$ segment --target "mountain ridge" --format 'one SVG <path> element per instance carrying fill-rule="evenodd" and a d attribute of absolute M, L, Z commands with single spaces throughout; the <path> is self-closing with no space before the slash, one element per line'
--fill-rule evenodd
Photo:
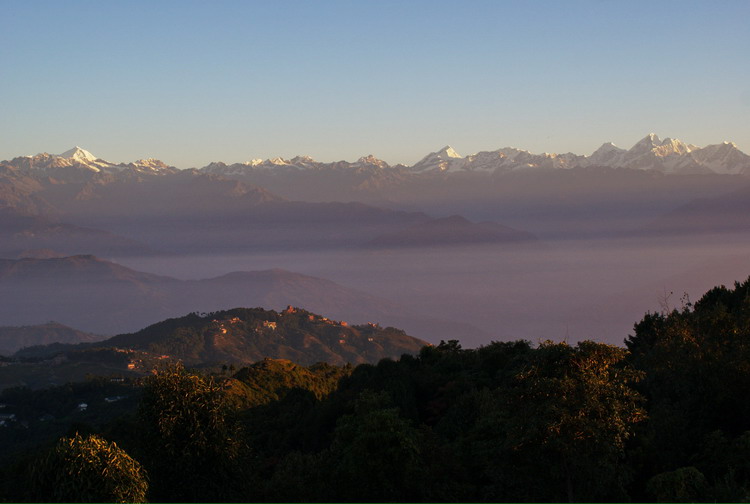
<path fill-rule="evenodd" d="M 43 172 L 51 174 L 65 169 L 84 172 L 107 173 L 115 173 L 128 170 L 146 173 L 172 173 L 178 169 L 152 158 L 143 159 L 127 163 L 114 163 L 100 158 L 83 148 L 76 146 L 60 154 L 51 154 L 44 152 L 33 155 L 17 157 L 3 162 L 31 172 Z"/>
<path fill-rule="evenodd" d="M 147 351 L 154 354 L 168 355 L 190 364 L 202 364 L 210 362 L 256 362 L 266 358 L 287 359 L 306 365 L 322 362 L 337 364 L 374 362 L 387 357 L 397 358 L 403 353 L 415 354 L 428 343 L 392 327 L 383 328 L 375 323 L 351 325 L 344 321 L 334 320 L 291 305 L 282 311 L 268 310 L 260 308 L 237 308 L 204 314 L 195 313 L 158 322 L 133 333 L 121 334 L 95 344 L 94 347 L 113 347 Z"/>
<path fill-rule="evenodd" d="M 650 133 L 627 149 L 623 149 L 610 142 L 605 142 L 589 156 L 571 153 L 547 153 L 535 154 L 523 149 L 508 147 L 461 156 L 449 145 L 423 156 L 419 161 L 410 166 L 401 164 L 391 165 L 372 155 L 362 156 L 357 161 L 319 162 L 309 156 L 299 155 L 289 159 L 279 157 L 228 164 L 220 161 L 212 162 L 199 169 L 204 172 L 225 175 L 255 169 L 276 169 L 295 170 L 332 168 L 346 165 L 350 168 L 372 167 L 383 169 L 403 169 L 411 173 L 435 171 L 503 171 L 534 167 L 566 169 L 579 166 L 604 166 L 645 170 L 652 169 L 666 173 L 720 173 L 733 174 L 750 172 L 750 156 L 740 151 L 734 142 L 726 141 L 701 147 L 668 137 L 662 139 L 654 133 Z M 17 157 L 3 162 L 28 169 L 48 172 L 67 167 L 77 167 L 96 172 L 112 173 L 129 169 L 137 172 L 154 173 L 172 173 L 177 169 L 153 158 L 143 159 L 129 163 L 115 163 L 101 159 L 83 148 L 77 146 L 58 155 L 42 153 L 31 156 Z M 732 157 L 732 163 L 722 163 L 728 156 Z M 724 152 L 720 154 L 715 153 L 723 148 Z"/>
<path fill-rule="evenodd" d="M 405 229 L 381 235 L 376 237 L 364 246 L 370 248 L 431 247 L 449 245 L 484 244 L 518 243 L 529 242 L 537 240 L 534 235 L 493 222 L 486 222 L 474 223 L 459 215 L 453 215 L 445 218 L 435 219 L 422 223 L 416 224 Z"/>
<path fill-rule="evenodd" d="M 101 340 L 102 337 L 86 332 L 81 331 L 57 322 L 51 321 L 44 324 L 29 326 L 0 326 L 0 355 L 10 355 L 23 348 L 40 345 L 88 343 Z"/>
<path fill-rule="evenodd" d="M 426 155 L 412 166 L 391 165 L 370 155 L 351 163 L 344 161 L 330 163 L 318 162 L 307 156 L 298 156 L 289 160 L 278 158 L 230 164 L 215 162 L 200 169 L 212 173 L 228 175 L 250 170 L 269 170 L 283 166 L 286 170 L 329 169 L 347 164 L 352 168 L 359 168 L 364 164 L 378 168 L 404 171 L 409 174 L 435 172 L 502 172 L 528 168 L 567 169 L 578 167 L 601 166 L 642 170 L 653 170 L 671 174 L 693 174 L 697 173 L 750 174 L 750 157 L 744 153 L 732 142 L 726 141 L 721 144 L 709 145 L 701 148 L 669 137 L 662 140 L 652 132 L 628 149 L 623 149 L 610 142 L 605 142 L 589 156 L 570 153 L 550 153 L 534 154 L 529 151 L 513 147 L 506 147 L 491 151 L 482 151 L 462 157 L 449 145 Z M 722 147 L 731 152 L 716 153 Z M 731 163 L 726 162 L 726 157 L 732 157 Z"/>
<path fill-rule="evenodd" d="M 182 280 L 172 277 L 142 272 L 90 255 L 79 255 L 59 258 L 0 259 L 0 298 L 5 300 L 0 306 L 0 318 L 4 325 L 32 325 L 51 319 L 80 330 L 103 335 L 119 334 L 137 330 L 161 320 L 198 310 L 210 312 L 251 305 L 271 309 L 289 305 L 302 306 L 309 310 L 354 323 L 376 322 L 401 327 L 413 334 L 423 334 L 438 339 L 460 330 L 483 333 L 470 324 L 444 321 L 412 313 L 395 303 L 368 293 L 340 285 L 333 281 L 277 268 L 268 270 L 232 272 L 216 277 L 194 280 Z"/>

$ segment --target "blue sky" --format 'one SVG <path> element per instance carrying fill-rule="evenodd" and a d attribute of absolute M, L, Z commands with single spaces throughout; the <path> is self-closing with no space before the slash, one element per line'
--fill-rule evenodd
<path fill-rule="evenodd" d="M 181 168 L 204 165 L 211 161 L 237 162 L 257 158 L 306 154 L 322 161 L 351 160 L 371 153 L 391 163 L 411 163 L 449 143 L 462 154 L 513 146 L 533 151 L 590 153 L 606 140 L 627 148 L 651 131 L 699 145 L 731 140 L 750 154 L 750 4 L 747 0 L 714 2 L 668 1 L 349 1 L 49 1 L 2 0 L 0 39 L 0 160 L 44 151 L 58 153 L 78 144 L 103 158 L 116 162 L 154 156 Z"/>

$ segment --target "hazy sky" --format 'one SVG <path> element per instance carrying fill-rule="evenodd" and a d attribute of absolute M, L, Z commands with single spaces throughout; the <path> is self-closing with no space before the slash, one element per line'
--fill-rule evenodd
<path fill-rule="evenodd" d="M 590 153 L 606 140 L 627 148 L 651 131 L 700 145 L 732 140 L 750 154 L 750 1 L 438 1 L 166 1 L 38 1 L 0 0 L 0 160 L 45 151 L 57 154 L 77 144 L 114 163 L 154 156 L 181 168 L 204 165 L 211 161 L 239 162 L 251 159 L 306 154 L 324 162 L 373 154 L 391 163 L 411 163 L 448 143 L 462 154 L 513 146 L 533 151 Z"/>

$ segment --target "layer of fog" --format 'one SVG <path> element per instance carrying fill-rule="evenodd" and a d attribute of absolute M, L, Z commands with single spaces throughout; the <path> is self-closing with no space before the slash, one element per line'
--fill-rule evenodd
<path fill-rule="evenodd" d="M 376 251 L 347 250 L 223 255 L 198 255 L 164 258 L 120 258 L 118 262 L 134 269 L 187 279 L 207 278 L 233 271 L 280 268 L 328 279 L 398 303 L 415 314 L 470 324 L 486 332 L 495 340 L 525 339 L 535 342 L 548 339 L 574 342 L 587 339 L 621 345 L 645 312 L 680 307 L 689 300 L 696 300 L 711 287 L 746 279 L 750 273 L 750 238 L 740 234 L 706 235 L 691 238 L 609 239 L 559 241 L 512 246 L 484 246 Z M 472 347 L 489 342 L 486 336 L 455 334 L 465 347 Z M 429 334 L 413 334 L 429 341 L 436 342 Z"/>

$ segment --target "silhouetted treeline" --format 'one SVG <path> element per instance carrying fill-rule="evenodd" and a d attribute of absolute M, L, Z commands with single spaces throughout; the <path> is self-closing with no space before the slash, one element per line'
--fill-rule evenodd
<path fill-rule="evenodd" d="M 422 348 L 418 355 L 366 365 L 340 367 L 322 364 L 303 368 L 288 361 L 266 360 L 238 371 L 230 378 L 205 376 L 174 366 L 144 380 L 138 409 L 99 426 L 76 426 L 63 438 L 4 467 L 1 497 L 11 501 L 74 500 L 245 501 L 750 501 L 750 280 L 732 288 L 714 288 L 693 305 L 686 301 L 682 309 L 646 315 L 622 348 L 588 341 L 573 346 L 563 343 L 496 342 L 477 349 L 463 349 L 456 340 Z"/>

